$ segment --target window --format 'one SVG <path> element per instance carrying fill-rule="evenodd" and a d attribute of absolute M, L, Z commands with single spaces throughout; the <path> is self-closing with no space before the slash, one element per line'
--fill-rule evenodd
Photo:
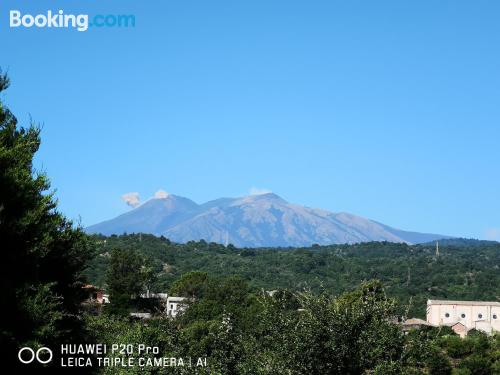
<path fill-rule="evenodd" d="M 461 318 L 465 318 L 467 316 L 465 314 L 461 314 Z"/>
<path fill-rule="evenodd" d="M 449 313 L 445 313 L 445 317 L 448 318 L 450 317 L 450 314 Z"/>
<path fill-rule="evenodd" d="M 172 309 L 174 309 L 174 304 L 171 304 L 170 307 Z"/>
<path fill-rule="evenodd" d="M 478 314 L 478 318 L 480 319 L 484 316 L 482 314 Z"/>
<path fill-rule="evenodd" d="M 497 315 L 495 314 L 493 314 L 493 319 L 497 319 Z"/>

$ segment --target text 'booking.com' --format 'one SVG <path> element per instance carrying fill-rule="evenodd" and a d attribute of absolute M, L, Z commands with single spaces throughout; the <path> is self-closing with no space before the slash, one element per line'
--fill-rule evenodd
<path fill-rule="evenodd" d="M 86 31 L 91 27 L 95 27 L 99 28 L 106 27 L 135 27 L 135 15 L 100 14 L 92 16 L 85 14 L 66 14 L 63 10 L 53 11 L 49 10 L 45 13 L 33 15 L 28 13 L 24 14 L 18 10 L 10 10 L 9 17 L 9 24 L 11 28 L 57 28 L 74 29 L 80 32 Z"/>

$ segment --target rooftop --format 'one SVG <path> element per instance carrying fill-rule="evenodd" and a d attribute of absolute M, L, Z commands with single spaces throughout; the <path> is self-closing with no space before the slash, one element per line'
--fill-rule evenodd
<path fill-rule="evenodd" d="M 432 324 L 427 322 L 427 321 L 417 318 L 410 318 L 403 322 L 403 325 L 421 325 L 432 326 Z"/>

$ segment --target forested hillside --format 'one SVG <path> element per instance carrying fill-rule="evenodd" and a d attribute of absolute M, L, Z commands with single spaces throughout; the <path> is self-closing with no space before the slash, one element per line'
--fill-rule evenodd
<path fill-rule="evenodd" d="M 295 290 L 310 289 L 317 291 L 324 289 L 334 295 L 355 289 L 364 281 L 374 279 L 382 281 L 389 296 L 398 299 L 400 312 L 410 306 L 410 315 L 425 317 L 425 299 L 500 300 L 500 244 L 495 242 L 464 240 L 451 240 L 440 242 L 438 257 L 434 244 L 412 246 L 383 242 L 376 242 L 353 245 L 318 246 L 294 249 L 290 248 L 242 249 L 202 241 L 176 245 L 165 238 L 142 234 L 111 236 L 92 236 L 97 244 L 97 254 L 86 273 L 92 283 L 105 287 L 104 282 L 110 251 L 115 248 L 132 249 L 145 258 L 156 274 L 153 292 L 167 292 L 175 279 L 190 271 L 199 270 L 217 276 L 238 275 L 246 279 L 253 288 L 271 290 L 281 288 Z"/>

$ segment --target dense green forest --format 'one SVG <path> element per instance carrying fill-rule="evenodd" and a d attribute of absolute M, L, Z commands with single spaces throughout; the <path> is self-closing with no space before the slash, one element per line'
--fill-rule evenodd
<path fill-rule="evenodd" d="M 175 282 L 172 288 L 177 295 L 196 296 L 188 305 L 187 310 L 175 319 L 159 317 L 144 321 L 121 317 L 106 306 L 102 315 L 86 315 L 85 320 L 93 342 L 128 344 L 132 342 L 154 343 L 163 355 L 178 358 L 207 358 L 208 367 L 199 368 L 179 367 L 161 371 L 153 368 L 104 368 L 101 372 L 112 374 L 174 373 L 179 374 L 277 374 L 400 375 L 494 375 L 500 372 L 500 335 L 491 336 L 472 330 L 465 339 L 458 338 L 449 327 L 429 327 L 404 333 L 392 320 L 395 309 L 395 301 L 387 296 L 381 283 L 377 281 L 365 283 L 351 292 L 334 297 L 325 293 L 302 292 L 294 293 L 282 291 L 270 296 L 265 293 L 252 293 L 247 283 L 237 276 L 213 277 L 201 272 L 193 272 L 185 275 Z"/>
<path fill-rule="evenodd" d="M 154 342 L 162 352 L 178 358 L 208 357 L 209 365 L 205 368 L 177 368 L 173 373 L 226 374 L 364 374 L 393 375 L 405 374 L 460 375 L 492 375 L 500 372 L 500 334 L 492 336 L 473 330 L 462 340 L 448 327 L 427 327 L 404 334 L 398 321 L 413 315 L 425 316 L 426 298 L 486 299 L 498 300 L 500 247 L 498 243 L 468 240 L 442 241 L 438 256 L 434 244 L 412 246 L 390 243 L 371 243 L 291 249 L 239 249 L 201 241 L 181 245 L 145 233 L 109 237 L 93 236 L 97 253 L 86 272 L 89 279 L 110 291 L 111 304 L 102 308 L 100 314 L 87 314 L 85 320 L 92 341 L 105 343 Z M 130 299 L 131 292 L 137 297 L 146 287 L 155 292 L 166 292 L 187 298 L 187 309 L 175 319 L 164 318 L 159 300 L 139 298 Z M 148 321 L 133 320 L 126 316 L 133 311 L 149 311 L 155 317 Z M 118 373 L 145 373 L 139 369 L 126 369 Z M 104 369 L 103 373 L 117 373 L 115 369 Z M 275 290 L 271 297 L 266 291 Z M 153 368 L 146 373 L 156 373 Z"/>
<path fill-rule="evenodd" d="M 105 278 L 110 252 L 116 248 L 131 250 L 141 255 L 155 272 L 156 278 L 150 289 L 155 292 L 168 292 L 175 279 L 190 271 L 204 271 L 212 275 L 226 276 L 237 275 L 248 281 L 249 285 L 256 290 L 287 289 L 297 291 L 308 289 L 317 292 L 324 290 L 333 295 L 353 290 L 364 281 L 377 279 L 382 282 L 388 295 L 397 299 L 401 312 L 409 307 L 411 316 L 425 317 L 426 299 L 500 300 L 500 244 L 495 242 L 468 240 L 447 240 L 440 243 L 439 256 L 436 256 L 435 244 L 413 245 L 378 242 L 349 245 L 315 246 L 309 248 L 243 249 L 201 241 L 184 244 L 175 244 L 164 238 L 143 234 L 131 234 L 111 237 L 92 236 L 97 245 L 97 254 L 86 272 L 90 282 L 105 288 Z"/>

